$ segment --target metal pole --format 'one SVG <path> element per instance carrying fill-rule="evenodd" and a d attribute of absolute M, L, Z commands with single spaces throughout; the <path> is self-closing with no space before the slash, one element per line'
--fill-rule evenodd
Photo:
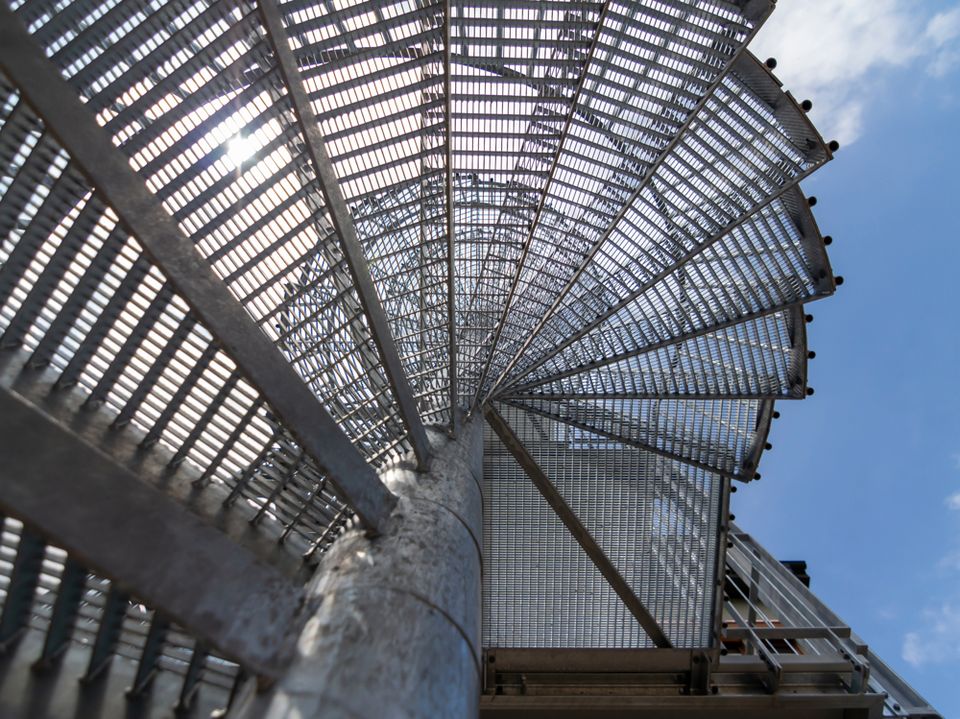
<path fill-rule="evenodd" d="M 385 524 L 382 535 L 372 539 L 357 530 L 348 531 L 329 549 L 307 591 L 316 606 L 299 638 L 295 657 L 287 673 L 266 693 L 245 696 L 234 715 L 243 719 L 397 717 L 476 718 L 480 691 L 480 616 L 482 525 L 482 420 L 465 421 L 455 441 L 437 427 L 427 432 L 434 452 L 427 472 L 418 474 L 414 457 L 384 470 L 380 479 L 400 498 L 396 509 Z"/>

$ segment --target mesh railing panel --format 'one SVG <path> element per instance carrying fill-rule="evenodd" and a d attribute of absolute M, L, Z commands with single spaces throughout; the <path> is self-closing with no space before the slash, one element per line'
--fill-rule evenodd
<path fill-rule="evenodd" d="M 719 476 L 508 405 L 498 405 L 506 421 L 675 646 L 706 646 L 710 640 L 719 499 L 724 485 Z M 636 637 L 623 628 L 638 629 L 606 582 L 552 512 L 518 464 L 487 431 L 485 475 L 488 503 L 497 505 L 486 536 L 485 618 L 495 626 L 483 630 L 496 638 L 513 636 L 520 646 L 631 646 Z M 586 610 L 576 602 L 585 594 L 618 604 L 616 613 L 603 603 Z M 528 548 L 516 547 L 531 529 L 544 539 L 533 541 Z M 548 575 L 554 572 L 566 580 L 556 588 Z M 516 625 L 521 617 L 535 623 L 529 628 Z M 531 620 L 527 615 L 540 613 L 544 616 Z M 641 630 L 642 646 L 649 645 Z M 564 549 L 551 556 L 556 546 Z"/>
<path fill-rule="evenodd" d="M 563 525 L 488 426 L 485 430 L 484 467 L 484 555 L 482 639 L 483 647 L 638 647 L 651 646 L 642 629 Z"/>

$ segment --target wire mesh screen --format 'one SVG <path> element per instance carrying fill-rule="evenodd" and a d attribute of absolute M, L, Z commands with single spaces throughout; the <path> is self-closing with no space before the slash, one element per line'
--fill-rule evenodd
<path fill-rule="evenodd" d="M 706 646 L 710 643 L 719 502 L 724 483 L 719 476 L 505 404 L 497 405 L 503 417 L 674 644 L 686 647 Z M 498 438 L 486 428 L 484 469 L 485 503 L 484 644 L 493 647 L 621 647 L 652 646 L 643 631 Z"/>

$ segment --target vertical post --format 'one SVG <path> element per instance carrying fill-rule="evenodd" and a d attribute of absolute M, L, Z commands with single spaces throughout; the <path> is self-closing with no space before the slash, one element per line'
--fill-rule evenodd
<path fill-rule="evenodd" d="M 245 696 L 235 715 L 243 719 L 379 717 L 384 715 L 476 719 L 480 688 L 480 609 L 482 533 L 482 419 L 465 422 L 455 440 L 438 428 L 427 432 L 433 450 L 428 472 L 418 474 L 413 456 L 382 471 L 381 479 L 400 499 L 379 537 L 370 538 L 357 529 L 347 531 L 325 555 L 307 593 L 316 607 L 300 635 L 294 660 L 284 676 L 266 693 Z"/>
<path fill-rule="evenodd" d="M 452 84 L 451 80 L 452 36 L 452 20 L 450 0 L 444 1 L 444 86 L 445 108 L 445 158 L 446 168 L 445 185 L 448 283 L 447 289 L 449 377 L 450 425 L 451 432 L 454 436 L 458 430 L 458 414 L 459 402 L 457 382 L 456 298 L 456 252 L 453 172 L 452 123 Z"/>

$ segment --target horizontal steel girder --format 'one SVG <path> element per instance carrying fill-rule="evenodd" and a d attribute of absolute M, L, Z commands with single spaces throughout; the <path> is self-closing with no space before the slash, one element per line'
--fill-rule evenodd
<path fill-rule="evenodd" d="M 368 528 L 377 531 L 397 500 L 383 485 L 372 468 L 268 337 L 260 330 L 142 180 L 42 52 L 13 12 L 3 6 L 0 10 L 0 67 L 19 89 L 21 93 L 109 206 L 115 210 L 120 220 L 200 318 L 245 375 L 259 391 Z"/>

